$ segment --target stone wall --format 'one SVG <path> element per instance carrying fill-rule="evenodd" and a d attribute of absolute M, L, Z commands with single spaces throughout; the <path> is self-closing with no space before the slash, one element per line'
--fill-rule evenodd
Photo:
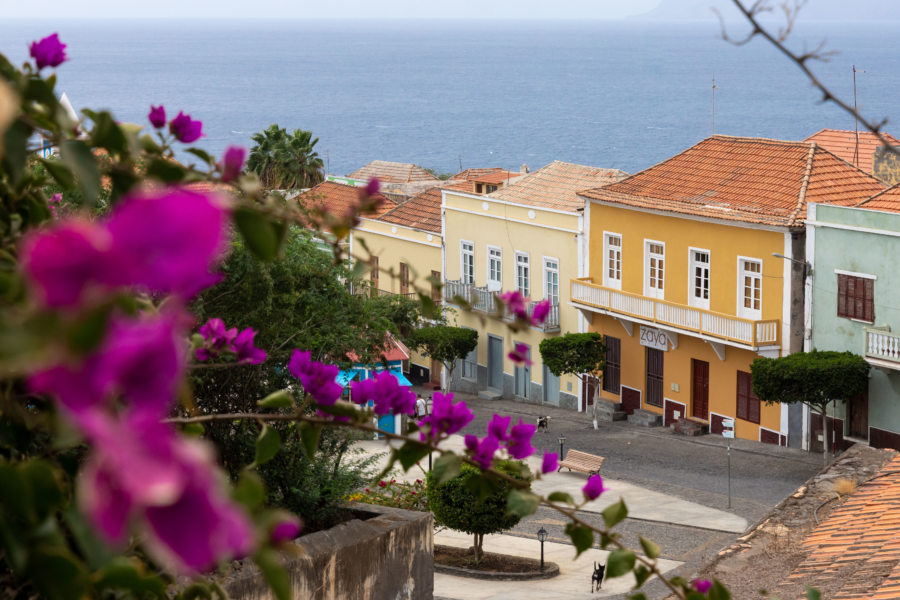
<path fill-rule="evenodd" d="M 433 523 L 431 514 L 369 505 L 358 505 L 361 509 L 353 511 L 360 517 L 327 530 L 297 538 L 298 553 L 285 553 L 284 560 L 291 579 L 293 598 L 323 600 L 431 600 L 433 596 L 434 570 L 433 553 Z M 234 600 L 267 600 L 274 597 L 260 574 L 252 564 L 225 583 L 226 590 Z"/>

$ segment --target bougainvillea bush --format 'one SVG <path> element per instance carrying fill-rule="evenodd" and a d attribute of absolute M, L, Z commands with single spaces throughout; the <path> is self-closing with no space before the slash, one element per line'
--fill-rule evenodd
<path fill-rule="evenodd" d="M 357 206 L 339 216 L 287 202 L 242 171 L 246 150 L 232 146 L 219 158 L 190 145 L 205 136 L 203 124 L 187 107 L 172 107 L 148 97 L 145 123 L 121 124 L 109 112 L 84 110 L 76 122 L 57 100 L 55 68 L 66 68 L 66 45 L 54 34 L 31 44 L 31 59 L 17 69 L 0 54 L 0 484 L 0 588 L 8 598 L 150 597 L 167 598 L 225 597 L 212 574 L 244 556 L 254 560 L 279 598 L 289 598 L 290 583 L 278 551 L 301 531 L 304 516 L 269 505 L 260 472 L 281 452 L 283 437 L 309 457 L 317 453 L 325 429 L 347 428 L 372 434 L 374 416 L 414 413 L 415 396 L 388 374 L 352 384 L 353 405 L 340 399 L 343 390 L 335 381 L 340 360 L 284 339 L 276 348 L 260 344 L 260 330 L 237 324 L 227 315 L 191 312 L 191 303 L 225 278 L 224 261 L 235 244 L 243 245 L 261 262 L 278 260 L 296 225 L 311 229 L 332 248 L 335 269 L 346 263 L 344 240 L 361 215 L 376 209 L 377 180 L 360 189 Z M 603 511 L 605 528 L 595 528 L 579 519 L 577 510 L 605 491 L 599 476 L 591 477 L 578 500 L 563 492 L 541 497 L 530 491 L 526 481 L 493 468 L 496 460 L 529 458 L 534 426 L 496 416 L 482 437 L 466 431 L 464 453 L 454 454 L 439 445 L 472 422 L 473 412 L 450 394 L 435 394 L 432 412 L 413 427 L 411 436 L 383 433 L 392 442 L 389 464 L 409 469 L 430 452 L 439 453 L 429 477 L 437 485 L 458 475 L 464 464 L 471 466 L 470 484 L 485 494 L 507 485 L 505 511 L 522 517 L 543 503 L 565 515 L 576 555 L 598 542 L 608 549 L 607 577 L 634 573 L 637 589 L 652 575 L 658 575 L 678 598 L 728 597 L 719 584 L 663 578 L 656 565 L 658 547 L 642 541 L 642 556 L 621 546 L 612 528 L 628 515 L 621 501 Z M 270 361 L 282 377 L 262 380 L 251 406 L 232 411 L 210 410 L 192 390 L 193 372 L 226 369 L 236 377 Z M 229 464 L 229 479 L 205 425 L 251 422 L 257 435 L 247 465 Z M 521 327 L 546 317 L 546 307 L 524 312 L 524 299 L 511 296 L 504 300 Z M 555 456 L 547 454 L 537 476 L 555 470 Z M 35 152 L 48 142 L 57 156 L 43 159 Z M 315 333 L 322 319 L 311 319 L 305 327 Z M 176 160 L 175 151 L 195 161 L 186 165 Z M 427 308 L 430 290 L 419 295 Z"/>

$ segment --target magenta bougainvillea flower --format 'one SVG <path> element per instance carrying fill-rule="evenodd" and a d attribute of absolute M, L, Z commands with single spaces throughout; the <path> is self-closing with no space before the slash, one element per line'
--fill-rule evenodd
<path fill-rule="evenodd" d="M 473 420 L 474 415 L 464 401 L 453 404 L 453 393 L 444 394 L 436 391 L 433 396 L 432 412 L 420 421 L 421 425 L 427 429 L 419 434 L 422 440 L 438 441 L 461 430 Z"/>
<path fill-rule="evenodd" d="M 163 105 L 157 106 L 151 105 L 150 111 L 148 115 L 148 119 L 153 127 L 160 129 L 164 127 L 166 123 L 166 113 Z"/>
<path fill-rule="evenodd" d="M 245 148 L 237 146 L 230 146 L 225 151 L 219 164 L 222 174 L 221 178 L 223 182 L 229 182 L 235 180 L 241 175 L 245 161 L 247 152 Z"/>
<path fill-rule="evenodd" d="M 124 198 L 116 207 L 107 224 L 107 228 L 113 239 L 111 254 L 116 259 L 109 272 L 116 273 L 119 283 L 156 293 L 178 295 L 184 298 L 191 298 L 199 291 L 219 281 L 222 276 L 211 272 L 223 260 L 227 239 L 227 208 L 224 201 L 217 196 L 194 192 L 179 188 L 169 188 L 163 190 L 140 193 Z"/>
<path fill-rule="evenodd" d="M 34 42 L 30 45 L 30 55 L 35 61 L 38 70 L 48 67 L 55 67 L 61 64 L 67 60 L 65 52 L 66 45 L 60 41 L 57 32 L 38 41 Z"/>
<path fill-rule="evenodd" d="M 535 425 L 523 423 L 520 419 L 518 424 L 512 427 L 510 431 L 509 438 L 506 448 L 511 457 L 520 460 L 532 455 L 536 450 L 530 443 L 536 429 Z"/>
<path fill-rule="evenodd" d="M 470 453 L 472 460 L 477 463 L 484 470 L 488 469 L 491 465 L 496 452 L 499 448 L 499 441 L 493 435 L 487 435 L 481 440 L 476 436 L 472 434 L 467 434 L 464 439 L 466 448 Z"/>
<path fill-rule="evenodd" d="M 543 456 L 541 469 L 542 473 L 548 473 L 554 471 L 558 469 L 558 457 L 557 453 L 545 453 Z"/>
<path fill-rule="evenodd" d="M 501 293 L 496 296 L 516 318 L 525 320 L 529 319 L 527 307 L 528 299 L 523 296 L 518 290 Z"/>
<path fill-rule="evenodd" d="M 290 373 L 300 380 L 305 392 L 311 396 L 317 403 L 325 405 L 333 405 L 341 395 L 343 389 L 335 380 L 339 371 L 337 366 L 325 364 L 311 360 L 311 352 L 295 349 L 290 359 L 288 367 Z"/>
<path fill-rule="evenodd" d="M 267 356 L 266 352 L 254 346 L 254 337 L 256 332 L 250 328 L 246 328 L 237 334 L 237 336 L 234 341 L 233 348 L 236 355 L 236 360 L 242 364 L 256 365 L 264 362 Z"/>
<path fill-rule="evenodd" d="M 20 252 L 22 267 L 32 284 L 39 301 L 51 308 L 74 308 L 80 305 L 95 288 L 104 286 L 108 278 L 108 254 L 112 246 L 112 238 L 105 229 L 87 221 L 72 219 L 31 233 L 25 239 Z"/>
<path fill-rule="evenodd" d="M 602 479 L 599 475 L 595 474 L 590 476 L 587 482 L 582 489 L 584 495 L 587 500 L 594 500 L 600 496 L 606 489 L 603 485 Z"/>
<path fill-rule="evenodd" d="M 707 579 L 695 579 L 692 583 L 692 587 L 698 592 L 702 594 L 706 594 L 712 586 L 712 582 Z"/>
<path fill-rule="evenodd" d="M 204 325 L 199 328 L 198 332 L 205 341 L 205 346 L 196 349 L 195 356 L 200 362 L 217 358 L 222 351 L 233 351 L 233 343 L 238 334 L 237 328 L 233 328 L 227 329 L 223 320 L 219 318 L 210 318 Z"/>
<path fill-rule="evenodd" d="M 507 432 L 512 418 L 508 416 L 504 417 L 498 414 L 494 414 L 491 421 L 487 424 L 487 433 L 493 436 L 499 441 L 504 441 L 510 438 Z"/>
<path fill-rule="evenodd" d="M 551 305 L 549 300 L 543 300 L 534 305 L 532 312 L 532 323 L 537 326 L 543 324 L 550 312 Z"/>
<path fill-rule="evenodd" d="M 181 110 L 176 117 L 172 119 L 169 125 L 169 130 L 175 137 L 179 141 L 183 143 L 191 143 L 202 137 L 202 121 L 191 119 L 190 115 L 186 115 Z"/>
<path fill-rule="evenodd" d="M 295 539 L 299 534 L 302 528 L 302 521 L 296 516 L 292 514 L 284 514 L 271 526 L 269 536 L 270 540 L 273 544 L 277 544 Z"/>
<path fill-rule="evenodd" d="M 366 194 L 369 196 L 373 196 L 379 193 L 380 187 L 380 183 L 378 179 L 373 177 L 368 182 L 364 189 Z"/>
<path fill-rule="evenodd" d="M 515 363 L 531 366 L 533 363 L 529 356 L 529 350 L 528 345 L 517 343 L 512 351 L 509 352 L 507 357 Z"/>
<path fill-rule="evenodd" d="M 351 397 L 353 402 L 363 405 L 373 400 L 373 410 L 377 415 L 398 414 L 415 414 L 416 396 L 409 388 L 401 385 L 396 377 L 387 371 L 382 371 L 372 378 L 365 380 L 351 382 Z"/>

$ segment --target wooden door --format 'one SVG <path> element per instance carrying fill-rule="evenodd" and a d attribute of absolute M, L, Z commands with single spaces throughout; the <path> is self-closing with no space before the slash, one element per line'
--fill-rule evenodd
<path fill-rule="evenodd" d="M 436 360 L 431 360 L 430 381 L 431 384 L 434 389 L 441 389 L 441 381 L 442 363 Z"/>
<path fill-rule="evenodd" d="M 630 416 L 636 410 L 641 408 L 641 391 L 623 386 L 621 388 L 621 410 Z"/>
<path fill-rule="evenodd" d="M 709 363 L 692 358 L 692 416 L 705 420 L 708 419 L 709 367 Z"/>
<path fill-rule="evenodd" d="M 663 389 L 664 357 L 664 352 L 660 350 L 648 347 L 646 350 L 646 395 L 644 400 L 647 404 L 661 408 L 663 405 L 663 399 L 664 393 Z"/>
<path fill-rule="evenodd" d="M 503 364 L 502 339 L 488 335 L 488 387 L 499 390 L 503 390 Z"/>
<path fill-rule="evenodd" d="M 853 437 L 860 438 L 867 441 L 869 436 L 868 429 L 868 390 L 866 390 L 848 403 L 849 421 L 849 435 Z"/>

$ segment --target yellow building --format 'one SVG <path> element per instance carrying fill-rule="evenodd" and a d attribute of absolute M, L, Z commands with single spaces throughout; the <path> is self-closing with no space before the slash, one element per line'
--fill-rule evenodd
<path fill-rule="evenodd" d="M 801 445 L 807 421 L 801 407 L 762 404 L 752 392 L 750 365 L 757 356 L 776 357 L 802 350 L 808 324 L 804 323 L 804 278 L 806 274 L 804 221 L 807 201 L 852 206 L 884 188 L 880 182 L 813 143 L 714 136 L 657 165 L 612 185 L 581 192 L 589 241 L 584 276 L 571 279 L 571 302 L 590 323 L 588 329 L 605 335 L 609 352 L 598 398 L 619 404 L 626 413 L 641 411 L 660 416 L 665 426 L 685 418 L 720 434 L 725 419 L 734 419 L 736 437 L 793 446 Z"/>
<path fill-rule="evenodd" d="M 543 368 L 539 350 L 540 341 L 549 337 L 584 330 L 585 322 L 569 305 L 568 279 L 585 275 L 579 270 L 586 250 L 582 199 L 578 198 L 577 191 L 602 185 L 621 179 L 625 174 L 620 171 L 555 162 L 516 181 L 500 176 L 493 179 L 481 177 L 469 192 L 452 189 L 444 189 L 442 211 L 444 236 L 443 269 L 445 275 L 444 300 L 461 304 L 460 297 L 471 306 L 471 310 L 457 309 L 456 324 L 479 331 L 478 347 L 454 370 L 451 389 L 477 393 L 487 397 L 504 397 L 582 410 L 582 392 L 577 376 L 556 377 Z M 506 321 L 496 313 L 495 297 L 498 292 L 517 289 L 534 303 L 547 298 L 553 304 L 549 317 L 542 326 L 511 332 Z M 529 348 L 532 366 L 516 366 L 506 356 L 517 342 Z M 485 195 L 477 194 L 479 182 Z"/>

